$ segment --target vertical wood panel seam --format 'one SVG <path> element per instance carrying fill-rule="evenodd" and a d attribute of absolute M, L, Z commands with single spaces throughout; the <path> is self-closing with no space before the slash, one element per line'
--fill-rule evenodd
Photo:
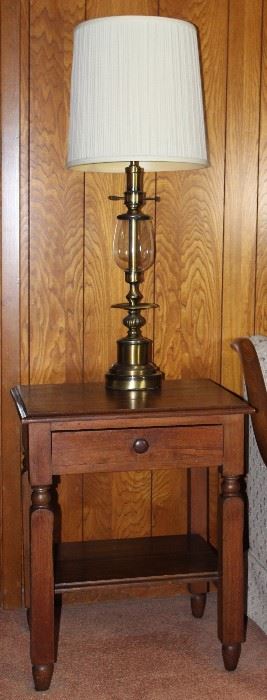
<path fill-rule="evenodd" d="M 85 378 L 85 220 L 86 222 L 85 213 L 86 202 L 85 191 L 86 190 L 85 183 L 85 172 L 83 175 L 83 273 L 82 271 L 83 277 L 83 300 L 82 304 L 83 326 L 83 336 L 82 341 L 83 345 L 82 352 L 82 381 L 84 384 Z M 87 18 L 87 0 L 84 0 L 84 22 Z M 84 494 L 83 493 L 83 484 L 82 487 L 82 509 L 83 507 L 83 498 Z M 82 524 L 82 531 L 83 529 L 83 522 Z M 83 531 L 82 534 L 83 537 Z"/>
<path fill-rule="evenodd" d="M 252 296 L 255 290 L 255 255 L 256 243 L 258 145 L 259 123 L 259 86 L 261 63 L 260 47 L 262 28 L 261 22 L 262 14 L 262 0 L 257 0 L 252 6 L 249 0 L 244 0 L 241 6 L 238 0 L 233 0 L 230 6 L 228 57 L 228 84 L 226 166 L 224 249 L 223 326 L 222 363 L 222 380 L 227 387 L 240 393 L 242 389 L 242 375 L 240 364 L 230 347 L 231 339 L 237 335 L 252 334 L 255 322 L 255 300 Z"/>
<path fill-rule="evenodd" d="M 28 228 L 28 245 L 27 254 L 28 268 L 27 291 L 27 304 L 28 340 L 27 354 L 28 360 L 28 384 L 30 381 L 30 232 L 29 228 L 30 218 L 30 28 L 31 4 L 29 1 L 28 20 L 28 71 L 27 76 L 28 98 L 28 111 L 27 115 L 28 119 L 27 132 L 27 150 L 28 154 L 27 173 L 28 178 L 27 187 L 27 206 Z M 20 34 L 22 30 L 20 26 Z"/>
<path fill-rule="evenodd" d="M 29 209 L 28 232 L 28 304 L 28 328 L 29 356 L 28 360 L 29 384 L 31 384 L 32 351 L 30 338 L 31 334 L 31 264 L 31 245 L 32 237 L 31 214 L 31 192 L 32 188 L 31 175 L 31 83 L 32 73 L 31 68 L 32 64 L 31 59 L 31 24 L 32 4 L 29 0 L 29 71 L 28 86 L 29 90 L 28 97 L 29 131 L 28 138 L 29 159 L 28 170 L 29 178 L 28 193 Z"/>
<path fill-rule="evenodd" d="M 82 384 L 85 380 L 85 208 L 86 204 L 85 191 L 85 172 L 83 175 L 83 253 L 82 284 L 82 321 L 83 325 L 82 334 Z M 84 486 L 84 477 L 82 474 L 81 483 L 81 508 L 82 512 L 81 525 L 81 538 L 84 542 L 84 515 L 83 517 L 85 503 Z M 87 18 L 87 0 L 84 0 L 84 22 Z"/>
<path fill-rule="evenodd" d="M 264 29 L 264 8 L 266 0 L 262 0 L 261 7 L 261 44 L 260 48 L 261 52 L 260 73 L 259 88 L 259 111 L 258 134 L 258 152 L 257 175 L 257 198 L 256 221 L 256 232 L 255 255 L 254 282 L 254 308 L 253 331 L 255 335 L 256 317 L 256 313 L 258 301 L 257 276 L 258 268 L 258 245 L 259 223 L 259 189 L 260 167 L 260 156 L 262 120 L 262 112 L 261 108 L 262 100 L 263 71 L 264 57 L 263 45 Z"/>
<path fill-rule="evenodd" d="M 84 384 L 85 378 L 85 266 L 86 262 L 85 251 L 85 243 L 86 233 L 85 229 L 86 221 L 86 214 L 85 210 L 86 204 L 86 193 L 85 172 L 83 178 L 83 298 L 82 307 L 83 329 L 83 334 L 82 341 L 83 345 L 82 350 L 82 381 Z M 84 517 L 85 507 L 85 496 L 84 475 L 82 475 L 81 488 L 81 507 L 82 511 L 81 536 L 83 542 L 85 538 L 85 521 Z M 87 4 L 87 0 L 84 0 L 84 21 L 88 19 Z"/>
<path fill-rule="evenodd" d="M 1 48 L 1 78 L 3 91 L 2 108 L 2 128 L 3 132 L 2 145 L 3 168 L 2 174 L 2 337 L 1 358 L 2 362 L 1 405 L 2 484 L 3 494 L 2 511 L 3 525 L 1 546 L 3 567 L 2 588 L 3 602 L 7 607 L 17 605 L 21 602 L 21 539 L 20 514 L 21 492 L 19 470 L 20 439 L 17 427 L 14 423 L 14 414 L 9 393 L 10 385 L 19 381 L 20 371 L 20 337 L 19 332 L 20 324 L 19 279 L 20 273 L 19 228 L 20 202 L 19 197 L 20 131 L 20 0 L 14 0 L 12 4 L 2 3 L 1 24 L 2 37 Z"/>
<path fill-rule="evenodd" d="M 0 497 L 0 605 L 2 605 L 3 581 L 3 549 L 2 545 L 3 541 L 3 487 L 2 454 L 2 419 L 0 425 L 0 486 L 1 490 Z M 1 252 L 2 250 L 2 112 L 0 108 L 1 147 L 0 179 L 0 202 L 1 224 L 1 230 L 0 234 L 1 240 Z M 2 5 L 0 5 L 0 99 L 2 105 L 2 37 L 1 33 L 2 19 Z M 1 281 L 0 292 L 0 298 L 1 302 L 0 313 L 0 333 L 1 349 L 2 347 L 2 283 Z M 2 390 L 0 396 L 0 416 L 2 416 Z M 2 363 L 0 363 L 0 376 L 1 388 L 2 386 Z"/>
<path fill-rule="evenodd" d="M 30 219 L 30 28 L 31 8 L 31 4 L 29 1 L 28 26 L 28 271 L 29 269 L 28 278 L 28 355 L 29 359 L 28 366 L 28 380 L 30 383 L 30 365 L 31 367 L 30 358 L 30 297 L 30 231 L 29 227 Z"/>
<path fill-rule="evenodd" d="M 225 91 L 225 117 L 224 140 L 224 172 L 223 201 L 223 217 L 222 246 L 221 275 L 221 325 L 220 348 L 220 381 L 222 380 L 223 364 L 223 336 L 224 314 L 224 288 L 225 256 L 225 213 L 226 191 L 226 167 L 227 145 L 227 123 L 228 101 L 228 92 L 229 70 L 229 45 L 230 11 L 230 0 L 228 0 L 228 15 L 227 26 L 226 49 L 226 68 Z"/>

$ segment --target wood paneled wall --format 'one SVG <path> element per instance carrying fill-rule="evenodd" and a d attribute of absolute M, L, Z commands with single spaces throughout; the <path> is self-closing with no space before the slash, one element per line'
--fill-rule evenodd
<path fill-rule="evenodd" d="M 123 300 L 125 289 L 122 272 L 113 264 L 111 248 L 115 217 L 122 206 L 108 201 L 108 194 L 124 191 L 123 176 L 80 174 L 65 169 L 73 27 L 85 18 L 118 14 L 157 14 L 190 20 L 198 27 L 202 65 L 210 164 L 207 170 L 146 176 L 146 192 L 160 194 L 155 213 L 157 254 L 155 268 L 148 272 L 144 286 L 145 298 L 158 302 L 160 310 L 148 313 L 148 334 L 154 338 L 155 358 L 168 377 L 208 376 L 239 392 L 241 388 L 241 369 L 229 343 L 236 335 L 267 333 L 267 191 L 267 137 L 267 0 L 51 0 L 1 0 L 2 181 L 2 515 L 2 603 L 8 607 L 21 602 L 21 519 L 19 430 L 8 390 L 15 383 L 54 383 L 99 380 L 115 358 L 115 340 L 121 333 L 121 311 L 110 310 L 110 304 Z M 187 479 L 182 471 L 179 476 L 163 470 L 153 475 L 142 473 L 65 477 L 58 486 L 62 513 L 62 539 L 125 537 L 184 532 L 187 524 L 186 509 Z M 217 474 L 211 469 L 209 477 L 210 515 L 209 531 L 212 542 L 216 541 L 216 510 Z"/>

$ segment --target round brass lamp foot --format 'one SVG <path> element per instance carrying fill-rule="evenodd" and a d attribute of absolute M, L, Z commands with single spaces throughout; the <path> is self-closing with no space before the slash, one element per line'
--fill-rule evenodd
<path fill-rule="evenodd" d="M 143 390 L 160 389 L 162 380 L 162 373 L 156 366 L 152 364 L 148 366 L 139 367 L 131 366 L 128 367 L 122 366 L 117 363 L 111 367 L 111 368 L 106 375 L 106 385 L 107 389 L 118 390 Z"/>
<path fill-rule="evenodd" d="M 161 385 L 163 374 L 159 368 L 152 362 L 152 341 L 143 337 L 132 339 L 126 337 L 117 341 L 118 351 L 118 361 L 110 369 L 106 375 L 106 388 L 116 390 L 142 390 L 159 389 Z"/>

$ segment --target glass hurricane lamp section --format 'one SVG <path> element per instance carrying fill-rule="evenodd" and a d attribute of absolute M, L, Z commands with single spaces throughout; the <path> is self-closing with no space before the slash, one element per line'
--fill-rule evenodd
<path fill-rule="evenodd" d="M 133 269 L 142 272 L 149 268 L 154 263 L 154 244 L 153 223 L 151 219 L 138 220 L 135 222 L 136 228 L 136 250 L 133 249 L 133 242 L 131 246 L 130 225 L 129 219 L 117 219 L 113 243 L 113 254 L 116 264 L 125 271 Z"/>

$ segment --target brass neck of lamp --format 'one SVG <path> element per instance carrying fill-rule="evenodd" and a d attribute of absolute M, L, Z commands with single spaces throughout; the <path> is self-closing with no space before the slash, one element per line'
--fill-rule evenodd
<path fill-rule="evenodd" d="M 138 219 L 150 218 L 140 212 L 145 201 L 145 194 L 143 190 L 143 169 L 134 160 L 126 169 L 126 178 L 127 188 L 124 195 L 124 202 L 128 210 L 127 214 L 122 216 L 128 219 L 129 233 L 129 267 L 125 273 L 125 281 L 129 284 L 130 288 L 126 297 L 128 301 L 128 314 L 123 321 L 128 330 L 128 339 L 142 338 L 141 328 L 145 325 L 145 320 L 141 313 L 140 304 L 143 297 L 140 291 L 139 286 L 143 281 L 144 276 L 142 271 L 138 270 L 137 257 L 138 253 L 137 248 L 137 233 Z"/>
<path fill-rule="evenodd" d="M 145 194 L 143 190 L 143 176 L 144 172 L 137 161 L 131 161 L 129 165 L 125 170 L 126 174 L 126 190 L 124 194 L 124 201 L 129 210 L 140 210 L 143 205 L 144 205 L 146 198 Z"/>
<path fill-rule="evenodd" d="M 144 337 L 141 330 L 146 322 L 141 313 L 142 309 L 155 308 L 156 304 L 142 302 L 143 297 L 139 287 L 144 278 L 143 271 L 138 264 L 138 222 L 151 219 L 141 211 L 146 200 L 146 196 L 143 190 L 143 170 L 136 161 L 132 161 L 126 169 L 126 190 L 124 194 L 124 203 L 127 208 L 127 212 L 118 216 L 117 219 L 128 221 L 128 245 L 129 249 L 128 260 L 128 266 L 125 272 L 125 279 L 129 286 L 129 291 L 126 297 L 127 303 L 114 305 L 114 307 L 127 310 L 127 316 L 122 320 L 127 329 L 127 336 L 117 341 L 118 357 L 117 363 L 111 367 L 106 376 L 106 388 L 124 390 L 142 390 L 159 388 L 161 384 L 162 373 L 152 361 L 152 341 Z"/>

